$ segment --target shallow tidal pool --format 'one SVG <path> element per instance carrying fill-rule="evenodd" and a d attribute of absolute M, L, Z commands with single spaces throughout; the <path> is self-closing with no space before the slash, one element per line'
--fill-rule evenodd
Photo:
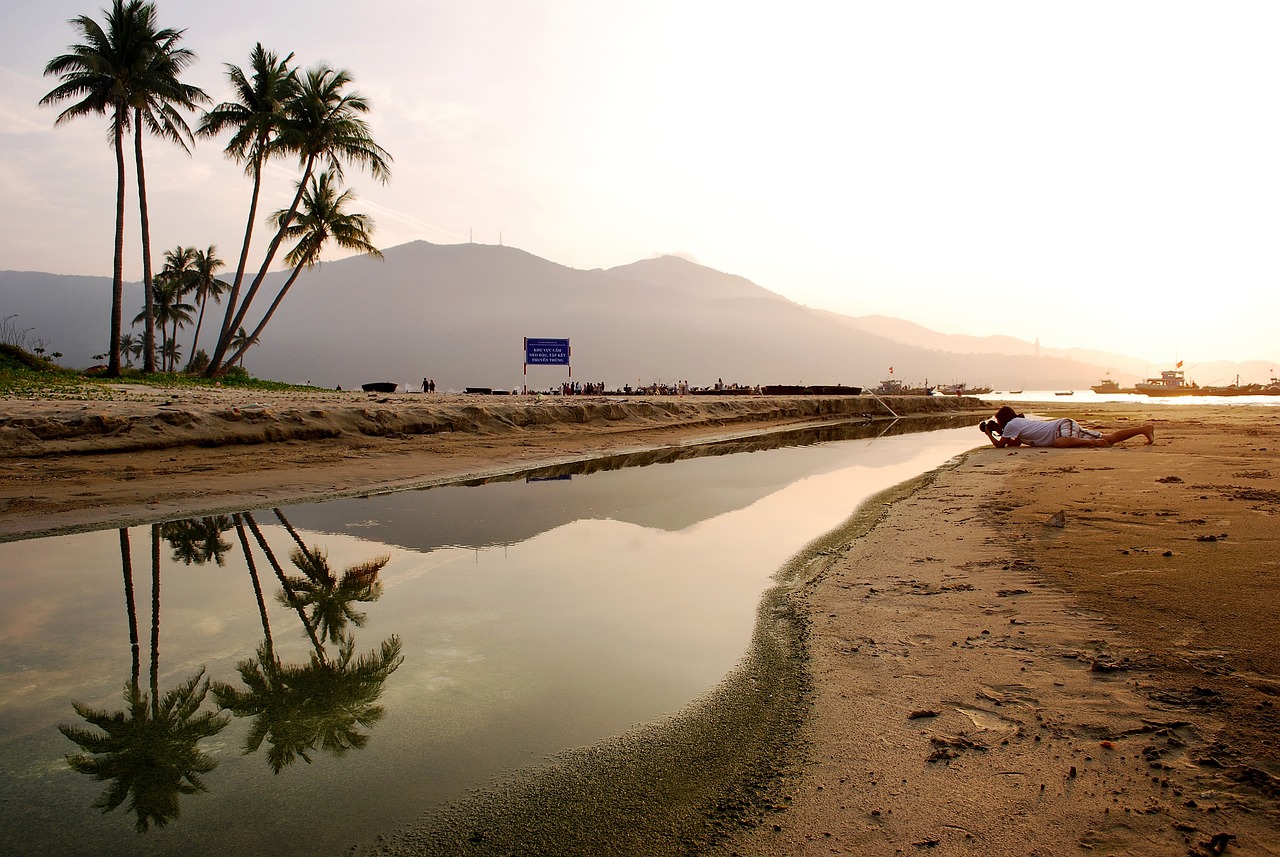
<path fill-rule="evenodd" d="M 407 825 L 507 773 L 670 715 L 716 686 L 742 656 L 751 636 L 757 607 L 779 569 L 806 544 L 839 526 L 870 495 L 934 468 L 983 440 L 970 426 L 941 429 L 901 434 L 906 424 L 851 425 L 606 459 L 501 479 L 0 544 L 0 750 L 3 853 L 77 855 L 338 855 Z"/>

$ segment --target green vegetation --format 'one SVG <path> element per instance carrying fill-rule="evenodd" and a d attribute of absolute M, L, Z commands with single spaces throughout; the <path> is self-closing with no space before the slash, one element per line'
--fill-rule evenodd
<path fill-rule="evenodd" d="M 51 361 L 33 354 L 16 345 L 0 343 L 0 398 L 59 399 L 94 399 L 109 400 L 123 397 L 123 385 L 142 385 L 160 390 L 175 389 L 205 389 L 226 388 L 267 391 L 307 391 L 315 388 L 254 378 L 241 367 L 230 367 L 221 379 L 211 380 L 196 374 L 168 373 L 147 373 L 134 369 L 124 369 L 118 379 L 103 375 L 90 375 L 58 366 Z"/>

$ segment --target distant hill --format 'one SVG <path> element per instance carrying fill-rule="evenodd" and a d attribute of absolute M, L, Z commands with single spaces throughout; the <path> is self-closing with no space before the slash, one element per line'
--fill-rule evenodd
<path fill-rule="evenodd" d="M 1086 387 L 1108 371 L 1142 374 L 1142 362 L 1130 357 L 1074 351 L 1044 351 L 1036 358 L 1034 345 L 1008 337 L 977 338 L 940 334 L 903 320 L 872 316 L 855 318 L 807 308 L 743 279 L 671 255 L 591 272 L 569 268 L 511 247 L 473 244 L 439 245 L 418 241 L 384 250 L 385 261 L 361 257 L 326 263 L 302 274 L 245 364 L 253 374 L 279 380 L 349 388 L 374 379 L 416 384 L 433 377 L 440 391 L 468 386 L 548 388 L 569 379 L 564 367 L 535 367 L 523 374 L 523 336 L 570 338 L 574 381 L 601 381 L 610 387 L 658 382 L 770 384 L 876 384 L 894 367 L 894 377 L 907 382 L 962 382 L 1005 388 L 1046 389 Z M 0 315 L 63 355 L 62 365 L 84 367 L 106 347 L 110 301 L 110 278 L 0 271 Z M 142 305 L 142 286 L 132 282 L 125 289 L 125 326 Z M 206 349 L 222 310 L 217 306 L 201 337 Z M 265 284 L 272 295 L 285 275 L 277 272 Z M 190 329 L 179 338 L 185 356 L 190 350 Z"/>

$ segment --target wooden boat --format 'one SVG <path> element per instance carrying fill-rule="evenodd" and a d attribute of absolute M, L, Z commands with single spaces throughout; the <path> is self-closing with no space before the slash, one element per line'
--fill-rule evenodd
<path fill-rule="evenodd" d="M 767 385 L 761 388 L 763 395 L 847 395 L 856 396 L 862 394 L 864 388 L 857 386 L 833 385 L 807 386 L 794 385 Z"/>
<path fill-rule="evenodd" d="M 883 381 L 872 392 L 878 395 L 931 395 L 934 388 L 926 384 L 924 387 L 907 387 L 895 379 L 891 378 Z"/>
<path fill-rule="evenodd" d="M 1195 395 L 1201 392 L 1198 385 L 1186 381 L 1184 372 L 1179 369 L 1162 371 L 1160 378 L 1149 378 L 1135 385 L 1135 391 L 1144 395 L 1161 397 Z"/>
<path fill-rule="evenodd" d="M 1109 378 L 1104 378 L 1098 384 L 1091 386 L 1091 390 L 1096 393 L 1103 394 L 1119 393 L 1124 392 L 1117 382 Z"/>
<path fill-rule="evenodd" d="M 393 382 L 371 382 L 360 385 L 365 392 L 389 393 L 394 393 L 397 389 L 397 384 Z"/>
<path fill-rule="evenodd" d="M 962 382 L 953 384 L 939 385 L 934 392 L 944 395 L 966 396 L 967 395 L 984 395 L 992 392 L 992 388 L 979 386 L 977 387 L 971 387 Z"/>

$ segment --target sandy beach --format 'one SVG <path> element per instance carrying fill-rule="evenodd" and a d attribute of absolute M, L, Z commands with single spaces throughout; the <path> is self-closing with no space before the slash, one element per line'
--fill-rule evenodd
<path fill-rule="evenodd" d="M 602 797 L 559 798 L 514 820 L 510 806 L 531 796 L 516 788 L 450 820 L 450 827 L 401 832 L 378 845 L 376 853 L 891 854 L 1280 854 L 1280 752 L 1275 749 L 1280 699 L 1280 622 L 1274 609 L 1280 574 L 1280 411 L 1261 407 L 1058 406 L 1040 408 L 1110 429 L 1154 420 L 1156 445 L 1136 439 L 1109 449 L 977 449 L 950 466 L 872 500 L 845 526 L 797 559 L 762 614 L 756 649 L 702 710 L 729 712 L 716 737 L 698 737 L 709 718 L 689 717 L 677 742 L 659 726 L 630 736 L 622 749 L 587 751 L 628 755 L 654 779 Z M 0 540 L 188 514 L 485 477 L 533 466 L 882 414 L 874 400 L 730 397 L 619 400 L 385 396 L 123 390 L 109 400 L 0 399 Z M 631 835 L 607 853 L 582 827 L 545 820 L 578 799 Z M 913 404 L 928 414 L 973 408 L 973 422 L 995 408 L 935 396 Z M 720 754 L 726 733 L 737 747 Z"/>

